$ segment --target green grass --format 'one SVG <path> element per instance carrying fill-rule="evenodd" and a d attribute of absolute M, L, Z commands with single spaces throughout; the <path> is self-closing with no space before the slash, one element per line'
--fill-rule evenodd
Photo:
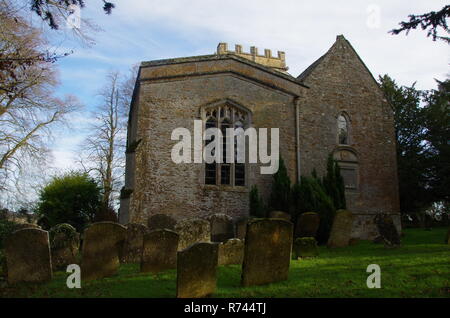
<path fill-rule="evenodd" d="M 450 246 L 443 243 L 447 229 L 441 228 L 428 231 L 421 229 L 406 229 L 401 248 L 385 249 L 382 245 L 362 240 L 357 246 L 330 250 L 325 247 L 320 247 L 320 256 L 312 259 L 291 261 L 290 273 L 287 281 L 261 286 L 242 288 L 240 284 L 241 266 L 221 266 L 218 270 L 217 290 L 213 297 L 388 297 L 450 297 Z M 44 284 L 26 284 L 8 288 L 4 282 L 0 290 L 0 297 L 174 297 L 176 288 L 176 271 L 172 270 L 156 275 L 140 274 L 138 264 L 122 265 L 117 276 L 83 284 L 81 289 L 67 289 L 65 282 L 68 274 L 58 271 L 51 282 Z M 378 264 L 381 268 L 381 289 L 368 289 L 365 284 L 369 274 L 366 269 L 369 264 Z"/>

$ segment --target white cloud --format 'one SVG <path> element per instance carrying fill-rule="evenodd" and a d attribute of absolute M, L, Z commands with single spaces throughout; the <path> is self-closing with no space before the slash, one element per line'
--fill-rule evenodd
<path fill-rule="evenodd" d="M 396 36 L 388 34 L 389 30 L 397 27 L 399 22 L 407 19 L 408 14 L 419 14 L 442 8 L 447 1 L 435 0 L 424 1 L 362 0 L 310 1 L 288 0 L 271 1 L 253 0 L 150 0 L 115 0 L 116 7 L 111 16 L 104 15 L 99 5 L 94 3 L 88 5 L 81 13 L 94 20 L 104 31 L 96 35 L 97 44 L 90 48 L 76 49 L 74 54 L 61 63 L 63 90 L 77 94 L 91 108 L 95 103 L 93 96 L 104 83 L 104 76 L 109 69 L 127 70 L 130 65 L 136 62 L 164 58 L 209 54 L 214 52 L 218 43 L 243 44 L 245 50 L 254 45 L 261 50 L 268 48 L 275 52 L 281 50 L 286 52 L 286 59 L 292 75 L 296 76 L 328 50 L 335 40 L 336 35 L 343 34 L 350 41 L 375 77 L 387 73 L 403 85 L 411 85 L 415 80 L 419 89 L 430 89 L 435 87 L 434 78 L 443 79 L 448 73 L 449 53 L 448 46 L 441 41 L 434 42 L 421 30 L 412 31 L 407 37 L 403 34 Z M 61 168 L 70 167 L 74 162 L 71 153 L 76 153 L 77 144 L 85 134 L 84 128 L 91 119 L 85 114 L 73 118 L 74 128 L 70 133 L 66 133 L 54 147 L 55 165 Z M 380 8 L 379 28 L 369 27 L 367 23 L 371 13 L 367 10 L 371 4 Z"/>
<path fill-rule="evenodd" d="M 237 1 L 205 0 L 191 0 L 188 4 L 183 0 L 156 0 L 148 1 L 128 0 L 123 7 L 119 1 L 114 13 L 116 21 L 122 21 L 142 30 L 150 30 L 159 24 L 182 34 L 187 42 L 192 41 L 199 46 L 194 52 L 186 50 L 185 55 L 206 54 L 214 51 L 210 39 L 205 41 L 204 34 L 215 36 L 215 43 L 226 41 L 231 44 L 238 43 L 260 47 L 286 51 L 288 64 L 293 75 L 297 75 L 331 46 L 337 34 L 344 34 L 351 42 L 374 74 L 388 73 L 395 77 L 403 84 L 408 84 L 417 79 L 419 88 L 430 88 L 435 86 L 433 77 L 443 78 L 448 71 L 448 46 L 442 42 L 432 42 L 422 30 L 412 31 L 408 37 L 402 34 L 394 37 L 387 32 L 394 28 L 411 13 L 422 13 L 439 9 L 445 5 L 447 1 L 408 1 L 407 5 L 402 1 L 325 1 L 321 0 L 311 1 L 286 0 L 277 2 L 256 0 Z M 369 28 L 367 22 L 371 13 L 367 11 L 370 5 L 378 6 L 380 10 L 380 28 Z M 164 44 L 160 44 L 160 55 L 165 57 Z M 126 31 L 133 34 L 133 28 Z"/>

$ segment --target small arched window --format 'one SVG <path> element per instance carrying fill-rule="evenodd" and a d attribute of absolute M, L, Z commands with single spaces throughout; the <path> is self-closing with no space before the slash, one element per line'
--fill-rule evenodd
<path fill-rule="evenodd" d="M 203 108 L 202 117 L 205 124 L 205 129 L 215 127 L 221 130 L 223 139 L 222 158 L 226 158 L 227 154 L 228 146 L 230 142 L 235 144 L 235 161 L 237 157 L 236 148 L 237 150 L 237 137 L 234 141 L 226 139 L 226 128 L 241 128 L 246 129 L 250 124 L 250 113 L 241 107 L 235 105 L 229 101 L 223 103 L 223 102 Z M 216 185 L 241 186 L 245 186 L 246 174 L 246 167 L 244 163 L 227 163 L 224 159 L 224 162 L 220 163 L 205 164 L 205 184 Z M 213 140 L 205 141 L 205 146 L 212 141 Z"/>
<path fill-rule="evenodd" d="M 349 123 L 347 118 L 344 114 L 340 114 L 338 117 L 338 143 L 346 145 L 349 144 Z"/>

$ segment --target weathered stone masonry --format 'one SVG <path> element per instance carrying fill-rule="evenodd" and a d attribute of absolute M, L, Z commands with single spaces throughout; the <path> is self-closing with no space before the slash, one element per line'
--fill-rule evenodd
<path fill-rule="evenodd" d="M 147 216 L 159 213 L 169 214 L 175 218 L 204 217 L 221 212 L 235 218 L 248 215 L 248 190 L 255 183 L 265 197 L 269 197 L 272 175 L 260 175 L 258 164 L 246 165 L 246 186 L 205 185 L 205 169 L 203 164 L 174 164 L 171 159 L 171 148 L 178 141 L 171 141 L 171 131 L 179 126 L 193 131 L 194 119 L 201 119 L 202 110 L 211 106 L 229 106 L 245 110 L 251 115 L 251 126 L 258 128 L 280 128 L 280 152 L 288 169 L 291 180 L 295 182 L 300 174 L 308 176 L 314 167 L 320 174 L 324 172 L 327 154 L 331 152 L 339 159 L 348 180 L 357 184 L 347 190 L 348 209 L 356 214 L 354 236 L 365 238 L 375 235 L 372 225 L 373 214 L 378 212 L 399 213 L 394 131 L 392 111 L 372 76 L 344 36 L 339 36 L 330 50 L 297 78 L 287 73 L 284 52 L 279 52 L 275 58 L 268 49 L 260 56 L 254 47 L 246 54 L 239 45 L 233 52 L 223 43 L 219 44 L 217 53 L 212 55 L 142 62 L 137 80 L 129 117 L 126 178 L 120 209 L 120 223 L 146 223 Z M 349 143 L 340 146 L 337 138 L 337 117 L 344 113 L 349 123 Z"/>

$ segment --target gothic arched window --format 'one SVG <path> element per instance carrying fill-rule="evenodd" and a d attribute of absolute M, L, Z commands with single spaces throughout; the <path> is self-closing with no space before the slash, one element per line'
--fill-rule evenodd
<path fill-rule="evenodd" d="M 346 145 L 349 144 L 349 122 L 347 116 L 344 114 L 340 114 L 338 117 L 337 121 L 338 135 L 338 143 Z"/>
<path fill-rule="evenodd" d="M 226 139 L 226 128 L 241 128 L 245 130 L 250 124 L 250 113 L 239 106 L 233 104 L 235 103 L 228 101 L 210 105 L 202 109 L 202 118 L 205 124 L 205 130 L 212 127 L 219 128 L 222 133 L 222 157 L 223 159 L 221 163 L 205 163 L 204 183 L 211 185 L 245 186 L 246 182 L 246 168 L 245 163 L 237 163 L 237 136 L 234 141 Z M 234 142 L 235 159 L 233 163 L 227 163 L 226 161 L 229 142 Z M 211 140 L 206 140 L 205 146 L 213 141 Z"/>

